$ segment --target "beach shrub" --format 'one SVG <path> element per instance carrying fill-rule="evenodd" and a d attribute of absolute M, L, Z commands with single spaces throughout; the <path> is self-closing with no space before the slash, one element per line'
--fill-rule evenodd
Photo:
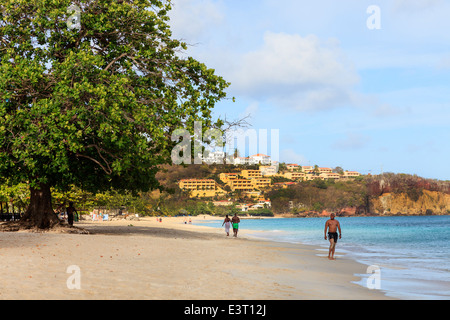
<path fill-rule="evenodd" d="M 270 209 L 266 208 L 260 208 L 260 209 L 249 211 L 246 213 L 249 215 L 257 217 L 259 216 L 264 217 L 273 217 L 274 215 L 272 211 Z"/>

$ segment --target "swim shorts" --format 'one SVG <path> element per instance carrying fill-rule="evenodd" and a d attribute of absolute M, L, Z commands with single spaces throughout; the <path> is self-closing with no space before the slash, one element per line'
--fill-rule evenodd
<path fill-rule="evenodd" d="M 328 235 L 329 240 L 332 239 L 334 239 L 334 242 L 337 243 L 338 237 L 338 236 L 337 232 L 331 233 L 333 232 L 329 232 Z"/>
<path fill-rule="evenodd" d="M 232 224 L 233 228 L 234 229 L 238 229 L 239 224 L 238 223 L 234 223 Z"/>

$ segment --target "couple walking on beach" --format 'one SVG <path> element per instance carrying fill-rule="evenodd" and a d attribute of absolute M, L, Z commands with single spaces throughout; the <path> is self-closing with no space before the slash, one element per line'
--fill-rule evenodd
<path fill-rule="evenodd" d="M 230 226 L 234 227 L 233 228 L 233 236 L 236 237 L 237 237 L 240 220 L 240 219 L 235 212 L 233 217 L 230 219 L 227 214 L 222 225 L 223 227 L 225 224 L 225 231 L 227 235 L 228 236 L 229 236 Z"/>
<path fill-rule="evenodd" d="M 326 221 L 325 225 L 324 236 L 325 240 L 329 240 L 330 244 L 329 250 L 328 259 L 335 260 L 334 256 L 335 252 L 336 245 L 338 238 L 341 239 L 342 233 L 339 221 L 335 220 L 335 213 L 330 213 L 330 219 Z M 233 236 L 237 238 L 238 229 L 240 220 L 236 213 L 235 213 L 231 220 L 227 214 L 222 225 L 223 227 L 225 224 L 225 231 L 228 237 L 229 235 L 230 227 L 232 224 L 233 230 Z M 328 232 L 328 238 L 327 235 L 327 230 Z"/>

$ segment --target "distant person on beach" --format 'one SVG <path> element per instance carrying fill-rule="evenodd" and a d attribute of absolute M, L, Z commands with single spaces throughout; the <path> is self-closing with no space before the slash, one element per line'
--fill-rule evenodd
<path fill-rule="evenodd" d="M 222 225 L 223 227 L 225 224 L 225 231 L 227 235 L 228 237 L 229 235 L 229 233 L 231 224 L 231 220 L 228 216 L 227 214 Z"/>
<path fill-rule="evenodd" d="M 332 213 L 330 215 L 330 219 L 326 221 L 324 233 L 325 239 L 326 241 L 327 239 L 327 229 L 328 231 L 328 239 L 330 243 L 328 258 L 328 259 L 333 260 L 335 260 L 334 256 L 336 244 L 338 239 L 338 235 L 337 230 L 339 230 L 339 239 L 341 239 L 342 231 L 341 233 L 340 223 L 336 220 L 335 219 L 335 215 L 336 214 Z"/>
<path fill-rule="evenodd" d="M 61 220 L 64 219 L 64 205 L 66 204 L 62 203 L 64 204 L 60 204 L 57 209 L 56 211 L 58 215 L 58 216 Z"/>
<path fill-rule="evenodd" d="M 236 213 L 235 213 L 231 221 L 232 223 L 233 231 L 234 235 L 232 236 L 237 237 L 239 225 L 240 220 Z"/>
<path fill-rule="evenodd" d="M 67 207 L 68 223 L 71 226 L 73 226 L 74 217 L 74 213 L 78 214 L 77 210 L 74 207 L 73 202 L 69 202 L 69 207 Z"/>

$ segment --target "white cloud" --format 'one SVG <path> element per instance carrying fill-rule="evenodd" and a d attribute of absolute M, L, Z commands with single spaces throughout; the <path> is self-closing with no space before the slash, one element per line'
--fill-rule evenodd
<path fill-rule="evenodd" d="M 353 67 L 346 59 L 336 40 L 332 39 L 325 42 L 321 41 L 314 34 L 305 37 L 295 34 L 265 32 L 264 45 L 258 50 L 246 53 L 236 62 L 235 67 L 228 77 L 232 84 L 233 89 L 244 95 L 254 98 L 262 98 L 276 104 L 282 105 L 301 110 L 309 110 L 328 109 L 344 104 L 351 104 L 353 97 L 352 87 L 359 82 L 359 78 Z"/>
<path fill-rule="evenodd" d="M 170 25 L 175 37 L 183 39 L 190 43 L 204 40 L 212 26 L 222 23 L 224 19 L 220 3 L 210 0 L 174 0 L 172 9 L 169 14 L 171 20 Z"/>

